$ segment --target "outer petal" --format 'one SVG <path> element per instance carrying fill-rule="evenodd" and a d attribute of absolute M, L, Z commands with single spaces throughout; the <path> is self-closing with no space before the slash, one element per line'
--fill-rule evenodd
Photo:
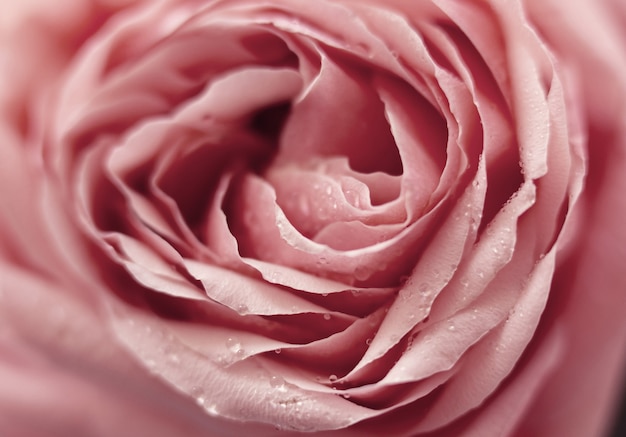
<path fill-rule="evenodd" d="M 626 361 L 626 326 L 623 322 L 626 311 L 626 277 L 623 271 L 623 261 L 626 257 L 626 229 L 623 224 L 626 213 L 626 198 L 623 193 L 626 186 L 626 122 L 623 115 L 626 110 L 624 98 L 626 94 L 626 40 L 624 33 L 626 16 L 622 1 L 574 1 L 565 7 L 558 1 L 530 1 L 525 2 L 530 17 L 557 54 L 562 64 L 571 69 L 571 77 L 581 82 L 589 128 L 589 171 L 583 203 L 579 205 L 578 242 L 575 247 L 576 255 L 562 265 L 553 292 L 553 302 L 549 305 L 545 320 L 556 320 L 564 328 L 568 343 L 563 361 L 556 373 L 547 381 L 517 435 L 559 435 L 578 436 L 605 435 L 620 387 L 618 383 Z M 572 397 L 573 383 L 576 394 Z"/>

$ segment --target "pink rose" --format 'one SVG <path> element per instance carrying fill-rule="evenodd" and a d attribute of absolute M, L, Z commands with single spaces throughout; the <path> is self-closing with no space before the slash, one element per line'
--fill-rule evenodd
<path fill-rule="evenodd" d="M 597 436 L 608 430 L 625 357 L 626 251 L 626 171 L 626 9 L 619 0 L 427 1 L 276 0 L 186 1 L 73 0 L 62 4 L 47 2 L 4 3 L 0 8 L 0 195 L 0 434 L 11 436 L 193 436 L 284 435 L 310 431 L 330 435 L 527 436 Z"/>

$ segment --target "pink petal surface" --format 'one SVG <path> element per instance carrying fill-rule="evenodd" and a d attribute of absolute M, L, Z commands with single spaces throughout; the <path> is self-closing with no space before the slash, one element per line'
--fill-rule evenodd
<path fill-rule="evenodd" d="M 0 194 L 0 380 L 0 432 L 12 435 L 139 435 L 297 435 L 303 431 L 326 435 L 599 435 L 606 430 L 624 357 L 624 280 L 621 274 L 623 200 L 626 126 L 623 117 L 626 9 L 616 0 L 584 1 L 567 8 L 553 1 L 461 3 L 445 0 L 423 2 L 242 0 L 227 1 L 91 2 L 69 3 L 67 13 L 36 2 L 0 6 L 0 75 L 7 78 L 0 87 Z"/>

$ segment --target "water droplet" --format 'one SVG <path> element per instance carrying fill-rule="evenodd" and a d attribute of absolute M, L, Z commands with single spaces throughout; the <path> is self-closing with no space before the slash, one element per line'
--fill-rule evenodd
<path fill-rule="evenodd" d="M 191 396 L 195 398 L 198 405 L 204 405 L 205 401 L 204 395 L 204 391 L 201 387 L 197 386 L 193 386 L 190 392 Z"/>
<path fill-rule="evenodd" d="M 332 383 L 336 382 L 338 378 L 337 375 L 333 374 L 332 373 L 329 377 L 329 381 Z"/>
<path fill-rule="evenodd" d="M 329 313 L 325 313 L 323 316 L 324 320 L 328 320 L 327 321 L 331 319 L 331 315 Z"/>
<path fill-rule="evenodd" d="M 269 277 L 270 282 L 275 283 L 281 283 L 283 277 L 281 272 L 277 271 L 272 271 L 270 274 L 270 279 Z"/>
<path fill-rule="evenodd" d="M 247 305 L 243 303 L 237 305 L 237 312 L 240 314 L 244 315 L 249 313 L 249 309 Z"/>
<path fill-rule="evenodd" d="M 275 389 L 279 389 L 284 388 L 285 384 L 285 380 L 282 377 L 278 376 L 271 376 L 269 382 L 270 382 L 270 386 Z"/>
<path fill-rule="evenodd" d="M 430 286 L 428 283 L 424 282 L 425 283 L 421 283 L 418 288 L 419 293 L 425 296 L 429 294 L 430 290 Z"/>
<path fill-rule="evenodd" d="M 471 231 L 476 232 L 478 228 L 478 223 L 476 219 L 472 218 L 470 220 Z"/>
<path fill-rule="evenodd" d="M 218 416 L 219 414 L 218 410 L 217 409 L 217 405 L 215 404 L 205 405 L 205 410 L 212 416 Z"/>
<path fill-rule="evenodd" d="M 371 345 L 372 341 L 372 338 L 367 338 L 365 341 L 366 345 L 369 345 L 367 346 Z"/>
<path fill-rule="evenodd" d="M 350 398 L 350 394 L 348 393 L 343 393 L 342 395 L 345 399 L 349 399 Z"/>
<path fill-rule="evenodd" d="M 281 348 L 277 348 L 273 351 L 277 354 L 279 354 L 283 351 L 282 350 Z"/>
<path fill-rule="evenodd" d="M 345 190 L 344 192 L 344 196 L 347 202 L 356 208 L 360 208 L 360 198 L 359 193 L 353 190 Z"/>
<path fill-rule="evenodd" d="M 450 323 L 448 327 L 448 330 L 451 331 L 455 331 L 456 329 L 455 325 L 451 322 Z"/>
<path fill-rule="evenodd" d="M 402 288 L 399 292 L 399 296 L 401 299 L 401 300 L 406 302 L 406 301 L 410 300 L 412 294 L 410 290 L 406 288 Z"/>
<path fill-rule="evenodd" d="M 242 345 L 241 342 L 236 339 L 232 338 L 228 338 L 226 341 L 226 345 L 229 350 L 233 353 L 238 355 L 242 355 L 244 354 L 244 350 Z"/>
<path fill-rule="evenodd" d="M 332 196 L 333 191 L 331 186 L 329 185 L 327 185 L 325 189 L 325 193 L 330 196 L 331 194 Z"/>

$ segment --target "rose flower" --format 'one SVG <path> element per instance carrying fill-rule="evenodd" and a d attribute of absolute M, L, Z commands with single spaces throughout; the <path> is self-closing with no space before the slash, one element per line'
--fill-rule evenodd
<path fill-rule="evenodd" d="M 625 354 L 626 160 L 626 9 L 619 0 L 540 1 L 174 0 L 148 1 L 74 0 L 66 2 L 4 2 L 0 8 L 0 434 L 8 436 L 211 436 L 319 434 L 333 436 L 597 436 L 608 430 Z"/>

